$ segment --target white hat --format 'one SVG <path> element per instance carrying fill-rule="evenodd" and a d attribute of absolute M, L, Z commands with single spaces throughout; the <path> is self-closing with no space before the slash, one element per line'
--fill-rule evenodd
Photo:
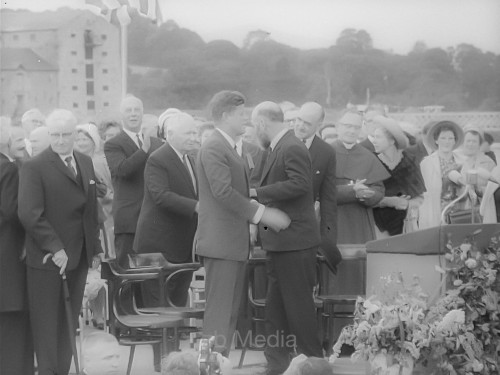
<path fill-rule="evenodd" d="M 101 139 L 96 125 L 89 123 L 87 124 L 81 124 L 76 126 L 76 127 L 77 132 L 82 132 L 92 140 L 95 146 L 95 149 L 98 150 L 100 146 Z"/>

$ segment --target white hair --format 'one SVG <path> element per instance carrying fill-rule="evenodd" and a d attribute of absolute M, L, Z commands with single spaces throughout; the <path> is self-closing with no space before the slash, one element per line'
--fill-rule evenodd
<path fill-rule="evenodd" d="M 74 128 L 76 128 L 77 120 L 75 116 L 71 111 L 64 109 L 55 109 L 47 118 L 46 122 L 49 129 L 55 126 L 63 126 L 70 125 Z"/>
<path fill-rule="evenodd" d="M 35 116 L 45 119 L 44 115 L 42 113 L 39 109 L 35 108 L 31 108 L 33 109 L 30 109 L 24 113 L 21 119 L 21 122 L 24 123 L 29 120 Z"/>

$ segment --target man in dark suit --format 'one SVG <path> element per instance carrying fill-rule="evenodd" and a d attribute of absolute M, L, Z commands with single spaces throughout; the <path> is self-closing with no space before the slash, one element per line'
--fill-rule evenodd
<path fill-rule="evenodd" d="M 133 96 L 127 96 L 122 101 L 120 108 L 123 128 L 120 133 L 106 142 L 104 146 L 104 150 L 112 178 L 114 193 L 112 208 L 114 221 L 115 245 L 116 257 L 121 266 L 127 266 L 127 254 L 132 253 L 135 233 L 144 193 L 144 170 L 148 156 L 154 150 L 151 137 L 142 135 L 141 128 L 143 113 L 143 104 L 141 100 Z"/>
<path fill-rule="evenodd" d="M 11 128 L 9 124 L 0 123 L 0 374 L 9 374 L 32 375 L 34 370 L 33 345 L 28 313 L 26 279 L 26 267 L 23 254 L 25 237 L 25 232 L 17 215 L 19 175 L 17 161 L 23 159 L 25 152 L 24 133 L 21 127 Z"/>
<path fill-rule="evenodd" d="M 195 120 L 189 114 L 179 113 L 170 118 L 166 133 L 168 142 L 151 154 L 146 164 L 145 173 L 145 192 L 136 232 L 134 250 L 140 253 L 148 253 L 161 252 L 169 262 L 176 263 L 192 262 L 193 241 L 197 225 L 197 187 L 194 163 L 188 153 L 197 147 L 197 132 Z M 186 305 L 192 273 L 188 272 L 179 273 L 177 278 L 170 283 L 168 293 L 173 303 L 178 306 Z M 158 306 L 159 298 L 158 284 L 156 280 L 143 283 L 143 301 L 146 306 Z"/>
<path fill-rule="evenodd" d="M 288 217 L 282 212 L 275 209 L 269 209 L 249 199 L 248 179 L 244 161 L 235 150 L 236 141 L 243 132 L 243 128 L 247 118 L 244 107 L 245 99 L 241 93 L 232 91 L 223 91 L 215 94 L 209 105 L 217 129 L 201 147 L 197 160 L 197 173 L 199 188 L 199 214 L 196 238 L 196 251 L 202 258 L 206 272 L 206 306 L 204 318 L 203 335 L 216 337 L 215 350 L 227 356 L 231 347 L 241 300 L 245 294 L 243 289 L 246 261 L 249 255 L 250 237 L 249 224 L 263 222 L 277 230 L 285 229 L 289 223 Z"/>
<path fill-rule="evenodd" d="M 320 252 L 324 255 L 330 269 L 335 270 L 338 264 L 342 259 L 340 252 L 337 247 L 337 205 L 336 196 L 337 190 L 335 181 L 336 167 L 336 157 L 335 150 L 328 144 L 316 135 L 323 122 L 325 115 L 323 107 L 317 103 L 313 102 L 307 102 L 300 108 L 298 116 L 295 122 L 295 135 L 302 140 L 308 149 L 312 160 L 313 174 L 313 189 L 314 199 L 319 205 L 319 209 L 321 240 Z"/>
<path fill-rule="evenodd" d="M 68 373 L 72 355 L 69 332 L 65 312 L 61 275 L 66 272 L 72 310 L 73 327 L 77 327 L 77 318 L 80 311 L 88 268 L 99 266 L 101 250 L 97 213 L 96 179 L 91 158 L 72 149 L 76 136 L 76 119 L 70 111 L 60 109 L 53 112 L 47 119 L 47 124 L 51 138 L 51 146 L 36 157 L 25 162 L 20 171 L 19 194 L 19 217 L 26 230 L 27 276 L 29 306 L 39 375 Z"/>
<path fill-rule="evenodd" d="M 266 300 L 266 326 L 268 341 L 265 350 L 265 355 L 268 362 L 267 374 L 273 375 L 282 374 L 290 365 L 290 356 L 296 345 L 297 351 L 308 356 L 323 357 L 317 324 L 313 293 L 316 276 L 316 254 L 320 241 L 320 230 L 315 216 L 314 205 L 311 158 L 305 146 L 283 122 L 283 114 L 279 106 L 272 102 L 264 102 L 255 107 L 252 113 L 252 121 L 256 127 L 259 139 L 266 149 L 269 145 L 270 152 L 261 177 L 261 186 L 256 189 L 251 189 L 250 195 L 256 197 L 259 202 L 284 211 L 291 218 L 291 224 L 287 229 L 277 233 L 263 224 L 258 225 L 263 249 L 267 251 L 267 263 L 268 285 Z"/>

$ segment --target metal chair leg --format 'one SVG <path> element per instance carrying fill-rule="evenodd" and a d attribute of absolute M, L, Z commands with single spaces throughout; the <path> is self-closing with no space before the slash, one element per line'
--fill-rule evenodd
<path fill-rule="evenodd" d="M 127 375 L 129 375 L 131 374 L 131 370 L 133 362 L 135 351 L 136 346 L 131 344 L 129 357 L 127 371 Z"/>

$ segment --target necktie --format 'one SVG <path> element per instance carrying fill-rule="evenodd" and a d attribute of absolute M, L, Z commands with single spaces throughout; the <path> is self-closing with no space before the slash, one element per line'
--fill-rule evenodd
<path fill-rule="evenodd" d="M 65 158 L 65 160 L 66 164 L 71 174 L 75 179 L 76 177 L 76 171 L 73 166 L 72 162 L 73 158 L 72 156 L 69 156 Z"/>
<path fill-rule="evenodd" d="M 183 161 L 186 168 L 191 178 L 191 182 L 192 181 L 195 193 L 196 193 L 196 180 L 193 172 L 190 165 L 187 154 L 186 153 L 183 157 Z"/>
<path fill-rule="evenodd" d="M 140 137 L 139 133 L 136 134 L 136 135 L 139 147 L 140 149 L 141 147 L 142 149 L 143 143 Z"/>

